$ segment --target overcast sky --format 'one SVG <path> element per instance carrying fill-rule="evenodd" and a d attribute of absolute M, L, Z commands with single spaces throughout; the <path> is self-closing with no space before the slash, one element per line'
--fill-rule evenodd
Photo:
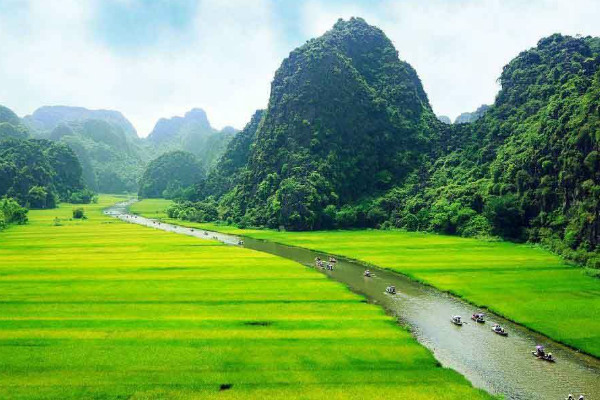
<path fill-rule="evenodd" d="M 600 0 L 306 0 L 0 0 L 0 103 L 23 116 L 43 105 L 70 105 L 120 110 L 137 127 L 140 136 L 146 136 L 158 118 L 182 114 L 195 106 L 205 109 L 212 124 L 218 128 L 228 125 L 242 128 L 255 110 L 266 106 L 272 77 L 283 58 L 294 48 L 329 29 L 339 17 L 360 16 L 383 29 L 394 43 L 402 59 L 413 65 L 421 78 L 435 112 L 452 118 L 464 111 L 471 111 L 484 103 L 491 103 L 498 90 L 497 79 L 503 66 L 521 51 L 533 47 L 540 38 L 556 32 L 600 36 Z"/>

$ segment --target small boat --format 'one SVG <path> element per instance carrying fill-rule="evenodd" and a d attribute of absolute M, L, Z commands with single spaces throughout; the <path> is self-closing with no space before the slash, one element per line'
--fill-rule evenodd
<path fill-rule="evenodd" d="M 552 353 L 546 353 L 543 346 L 536 346 L 536 350 L 531 352 L 533 356 L 534 356 L 539 359 L 550 362 L 555 362 L 555 358 L 552 355 Z"/>
<path fill-rule="evenodd" d="M 386 289 L 386 293 L 394 295 L 395 293 L 396 295 L 396 290 L 395 286 L 391 285 L 393 286 L 388 286 Z"/>
<path fill-rule="evenodd" d="M 482 313 L 476 313 L 471 316 L 471 319 L 478 323 L 485 323 L 484 314 Z"/>
<path fill-rule="evenodd" d="M 244 241 L 243 240 L 239 240 L 237 244 L 239 245 L 243 245 L 244 243 Z"/>
<path fill-rule="evenodd" d="M 337 261 L 336 258 L 332 257 L 329 257 L 329 262 L 334 263 L 338 262 Z"/>
<path fill-rule="evenodd" d="M 492 328 L 492 330 L 493 332 L 502 336 L 508 336 L 508 333 L 498 324 L 494 324 Z"/>
<path fill-rule="evenodd" d="M 333 271 L 334 267 L 333 268 L 333 264 L 329 263 L 327 263 L 326 266 L 326 270 Z"/>
<path fill-rule="evenodd" d="M 207 236 L 208 236 L 208 232 L 204 231 L 204 235 Z"/>
<path fill-rule="evenodd" d="M 364 272 L 364 276 L 367 277 L 371 277 L 371 272 L 369 270 L 365 270 Z"/>
<path fill-rule="evenodd" d="M 452 323 L 458 326 L 462 326 L 463 324 L 463 320 L 462 322 L 461 316 L 456 315 L 458 316 L 452 316 L 451 321 Z"/>

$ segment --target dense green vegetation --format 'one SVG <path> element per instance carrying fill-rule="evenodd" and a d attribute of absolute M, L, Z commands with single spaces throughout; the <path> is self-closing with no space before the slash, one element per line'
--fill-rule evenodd
<path fill-rule="evenodd" d="M 58 202 L 75 198 L 82 199 L 87 192 L 84 187 L 81 175 L 82 171 L 81 166 L 74 152 L 66 145 L 45 140 L 29 139 L 25 140 L 15 139 L 0 140 L 0 197 L 7 196 L 15 199 L 22 205 L 34 208 L 54 208 Z"/>
<path fill-rule="evenodd" d="M 20 225 L 25 224 L 28 220 L 27 213 L 29 211 L 25 208 L 20 206 L 18 202 L 13 199 L 9 198 L 0 199 L 0 231 L 4 229 L 11 224 L 16 224 Z"/>
<path fill-rule="evenodd" d="M 149 163 L 140 181 L 139 196 L 143 198 L 147 197 L 152 198 L 161 197 L 165 197 L 169 198 L 178 196 L 184 188 L 186 188 L 203 179 L 205 174 L 203 167 L 198 160 L 193 154 L 182 151 L 175 151 L 166 153 Z"/>
<path fill-rule="evenodd" d="M 273 81 L 269 103 L 249 150 L 238 149 L 225 155 L 249 152 L 247 166 L 239 171 L 235 187 L 224 196 L 221 202 L 221 216 L 255 225 L 284 226 L 293 229 L 312 229 L 332 227 L 337 205 L 349 203 L 390 188 L 416 168 L 428 154 L 438 121 L 432 112 L 416 72 L 406 63 L 400 61 L 392 44 L 379 29 L 367 25 L 363 20 L 354 18 L 347 22 L 340 20 L 331 31 L 295 50 L 284 60 Z M 229 157 L 222 157 L 221 164 L 233 163 Z M 248 147 L 250 142 L 234 144 Z"/>
<path fill-rule="evenodd" d="M 189 112 L 185 116 L 159 120 L 154 129 L 147 139 L 140 139 L 131 123 L 119 112 L 108 110 L 90 110 L 79 107 L 52 106 L 42 107 L 23 119 L 35 137 L 47 139 L 67 144 L 77 155 L 82 165 L 84 181 L 91 190 L 107 193 L 137 192 L 139 188 L 139 181 L 148 163 L 167 151 L 186 150 L 196 155 L 206 169 L 222 154 L 227 143 L 236 132 L 232 127 L 218 131 L 211 127 L 203 110 L 195 109 Z M 0 139 L 2 136 L 2 128 L 0 124 Z"/>
<path fill-rule="evenodd" d="M 102 215 L 101 209 L 118 199 L 101 196 L 99 203 L 84 207 L 89 219 L 71 219 L 72 205 L 62 204 L 59 209 L 30 211 L 30 224 L 3 231 L 0 249 L 0 282 L 2 286 L 2 306 L 0 310 L 0 397 L 17 399 L 52 398 L 69 399 L 178 398 L 260 398 L 347 399 L 389 398 L 390 394 L 407 399 L 488 399 L 456 372 L 439 367 L 431 354 L 384 312 L 320 273 L 293 262 L 257 252 L 137 226 Z"/>
<path fill-rule="evenodd" d="M 183 218 L 194 214 L 197 221 L 218 219 L 244 226 L 285 227 L 288 231 L 356 227 L 402 228 L 413 231 L 429 231 L 475 237 L 500 237 L 517 241 L 542 242 L 567 257 L 590 267 L 600 267 L 600 52 L 600 38 L 554 35 L 539 41 L 538 46 L 522 53 L 505 67 L 499 80 L 502 87 L 493 106 L 478 108 L 472 123 L 444 124 L 435 118 L 415 71 L 399 59 L 391 43 L 380 30 L 359 19 L 338 22 L 331 31 L 293 51 L 274 76 L 268 109 L 257 116 L 231 143 L 202 190 L 194 190 L 193 196 L 172 209 L 170 215 Z"/>
<path fill-rule="evenodd" d="M 540 41 L 537 47 L 522 53 L 505 67 L 500 79 L 502 87 L 494 105 L 475 124 L 455 126 L 443 143 L 445 149 L 433 164 L 421 173 L 410 177 L 406 182 L 372 203 L 384 211 L 389 225 L 415 230 L 429 230 L 466 236 L 495 235 L 516 240 L 541 241 L 568 257 L 592 267 L 600 266 L 598 246 L 600 239 L 600 167 L 598 160 L 600 133 L 600 38 L 576 38 L 554 35 Z"/>
<path fill-rule="evenodd" d="M 241 229 L 223 224 L 200 224 L 185 221 L 187 226 L 247 236 L 326 252 L 359 260 L 401 273 L 445 291 L 451 292 L 477 305 L 486 307 L 508 318 L 557 340 L 600 357 L 600 280 L 589 275 L 582 269 L 568 264 L 546 250 L 533 246 L 500 241 L 488 241 L 424 233 L 404 232 L 396 230 L 368 230 L 301 232 L 279 232 L 272 230 Z M 132 212 L 168 222 L 181 223 L 169 220 L 165 211 L 170 205 L 169 200 L 143 200 L 131 206 Z"/>

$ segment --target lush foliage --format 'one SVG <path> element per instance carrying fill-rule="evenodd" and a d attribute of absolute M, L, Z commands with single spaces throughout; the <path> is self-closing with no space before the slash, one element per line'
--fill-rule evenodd
<path fill-rule="evenodd" d="M 18 202 L 11 198 L 4 198 L 0 200 L 0 230 L 4 229 L 7 225 L 12 224 L 16 224 L 20 225 L 25 224 L 28 220 L 27 213 L 29 211 L 25 208 L 20 206 Z"/>
<path fill-rule="evenodd" d="M 86 219 L 85 212 L 84 208 L 80 207 L 76 207 L 72 209 L 72 217 L 75 219 Z"/>
<path fill-rule="evenodd" d="M 0 398 L 37 399 L 146 399 L 260 399 L 389 398 L 390 393 L 406 399 L 489 399 L 454 371 L 440 367 L 432 355 L 382 310 L 323 275 L 293 262 L 270 255 L 124 223 L 103 215 L 100 210 L 119 199 L 101 197 L 98 204 L 87 207 L 88 221 L 70 220 L 71 206 L 64 203 L 59 209 L 31 211 L 30 224 L 3 232 L 0 250 L 0 279 L 4 290 L 0 310 L 0 358 L 3 372 L 0 376 Z M 230 385 L 229 390 L 220 391 L 221 385 Z M 56 217 L 62 221 L 57 227 L 53 222 Z"/>
<path fill-rule="evenodd" d="M 174 197 L 180 197 L 184 189 L 203 179 L 205 174 L 204 170 L 200 162 L 193 154 L 182 151 L 174 151 L 162 155 L 151 162 L 146 169 L 140 181 L 140 187 L 138 195 L 143 198 L 146 197 L 152 198 L 161 197 L 173 198 Z"/>
<path fill-rule="evenodd" d="M 161 119 L 147 139 L 140 139 L 131 123 L 119 112 L 107 110 L 89 110 L 81 107 L 47 106 L 37 110 L 31 115 L 24 118 L 25 122 L 35 136 L 68 144 L 78 156 L 83 169 L 84 182 L 92 190 L 109 193 L 137 192 L 139 188 L 138 183 L 149 161 L 168 151 L 183 150 L 191 152 L 199 157 L 201 163 L 206 167 L 213 164 L 223 151 L 227 143 L 235 133 L 235 129 L 229 127 L 219 131 L 211 127 L 204 112 L 198 109 L 188 112 L 185 117 L 176 117 L 169 119 Z M 4 133 L 0 122 L 0 139 Z"/>
<path fill-rule="evenodd" d="M 98 199 L 97 194 L 92 191 L 86 188 L 72 193 L 67 201 L 73 204 L 83 204 L 96 203 Z"/>
<path fill-rule="evenodd" d="M 127 134 L 123 128 L 113 122 L 99 119 L 89 119 L 81 121 L 62 122 L 49 133 L 49 139 L 68 144 L 78 156 L 82 164 L 84 179 L 88 187 L 102 192 L 117 193 L 128 191 L 134 191 L 137 187 L 137 182 L 142 170 L 142 165 L 146 162 L 148 157 L 138 139 Z"/>
<path fill-rule="evenodd" d="M 8 196 L 17 200 L 20 204 L 29 206 L 33 208 L 53 208 L 59 200 L 68 200 L 73 193 L 79 192 L 84 188 L 81 175 L 82 171 L 81 166 L 74 152 L 66 145 L 45 140 L 27 140 L 10 139 L 0 141 L 0 196 Z"/>
<path fill-rule="evenodd" d="M 333 226 L 332 212 L 335 208 L 387 190 L 414 170 L 428 155 L 439 123 L 430 108 L 425 93 L 415 72 L 407 63 L 400 61 L 392 43 L 379 29 L 370 26 L 361 19 L 353 18 L 349 21 L 338 21 L 331 31 L 295 50 L 283 62 L 273 80 L 268 108 L 263 114 L 257 114 L 247 128 L 232 142 L 216 169 L 221 178 L 208 194 L 220 196 L 224 190 L 229 190 L 220 200 L 221 216 L 238 222 L 275 227 L 283 225 L 290 229 L 313 229 Z"/>
<path fill-rule="evenodd" d="M 213 195 L 218 203 L 219 219 L 239 224 L 303 230 L 352 227 L 394 227 L 467 236 L 498 236 L 512 240 L 542 242 L 575 261 L 595 267 L 600 263 L 600 39 L 555 35 L 541 40 L 536 48 L 523 52 L 505 67 L 499 80 L 502 86 L 494 105 L 481 107 L 469 117 L 472 123 L 444 124 L 435 119 L 416 74 L 408 64 L 400 62 L 392 45 L 382 32 L 359 19 L 338 22 L 331 31 L 293 51 L 277 72 L 273 82 L 268 109 L 233 140 L 205 186 L 195 201 Z M 194 214 L 189 209 L 183 215 Z"/>
<path fill-rule="evenodd" d="M 502 87 L 494 105 L 490 107 L 483 117 L 473 124 L 454 126 L 440 151 L 440 156 L 424 173 L 413 176 L 403 184 L 372 204 L 385 209 L 390 225 L 412 229 L 424 229 L 467 236 L 492 234 L 516 240 L 542 241 L 568 257 L 593 267 L 600 266 L 600 162 L 598 156 L 600 144 L 600 38 L 576 38 L 554 35 L 540 41 L 537 47 L 522 53 L 505 67 L 500 79 Z"/>

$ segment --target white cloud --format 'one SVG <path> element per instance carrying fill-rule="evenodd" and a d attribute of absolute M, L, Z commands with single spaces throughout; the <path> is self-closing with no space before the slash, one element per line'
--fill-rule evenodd
<path fill-rule="evenodd" d="M 600 9 L 595 0 L 533 0 L 528 2 L 515 0 L 384 0 L 377 3 L 312 1 L 288 4 L 300 8 L 299 21 L 303 37 L 290 37 L 281 33 L 285 26 L 277 13 L 275 0 L 199 0 L 193 23 L 184 31 L 161 29 L 158 43 L 131 52 L 116 50 L 99 40 L 93 29 L 100 0 L 0 0 L 0 80 L 0 103 L 13 108 L 20 116 L 29 113 L 42 105 L 61 104 L 120 110 L 132 121 L 142 136 L 148 133 L 158 118 L 181 114 L 193 107 L 203 107 L 215 126 L 233 125 L 242 128 L 256 108 L 266 107 L 273 74 L 283 58 L 292 50 L 288 42 L 301 43 L 328 30 L 339 17 L 362 16 L 370 23 L 382 28 L 398 48 L 401 58 L 411 63 L 420 75 L 435 111 L 454 117 L 460 112 L 474 110 L 479 104 L 492 102 L 498 88 L 495 82 L 503 66 L 521 51 L 533 46 L 543 36 L 556 32 L 600 35 Z M 132 7 L 140 7 L 138 0 L 119 0 Z"/>
<path fill-rule="evenodd" d="M 214 126 L 234 125 L 241 128 L 249 119 L 255 109 L 266 106 L 272 77 L 281 59 L 286 53 L 282 48 L 278 48 L 272 28 L 270 7 L 268 1 L 200 1 L 188 43 L 179 43 L 180 38 L 165 32 L 160 42 L 143 51 L 132 53 L 114 52 L 93 38 L 90 26 L 95 9 L 94 1 L 62 1 L 59 8 L 55 3 L 44 0 L 29 0 L 25 11 L 19 14 L 20 21 L 15 21 L 15 15 L 0 14 L 0 46 L 3 50 L 3 56 L 0 60 L 0 73 L 3 83 L 0 87 L 0 103 L 9 106 L 22 116 L 42 105 L 55 104 L 77 105 L 92 108 L 108 108 L 122 111 L 134 124 L 142 137 L 149 132 L 158 118 L 181 114 L 193 107 L 204 108 Z"/>

